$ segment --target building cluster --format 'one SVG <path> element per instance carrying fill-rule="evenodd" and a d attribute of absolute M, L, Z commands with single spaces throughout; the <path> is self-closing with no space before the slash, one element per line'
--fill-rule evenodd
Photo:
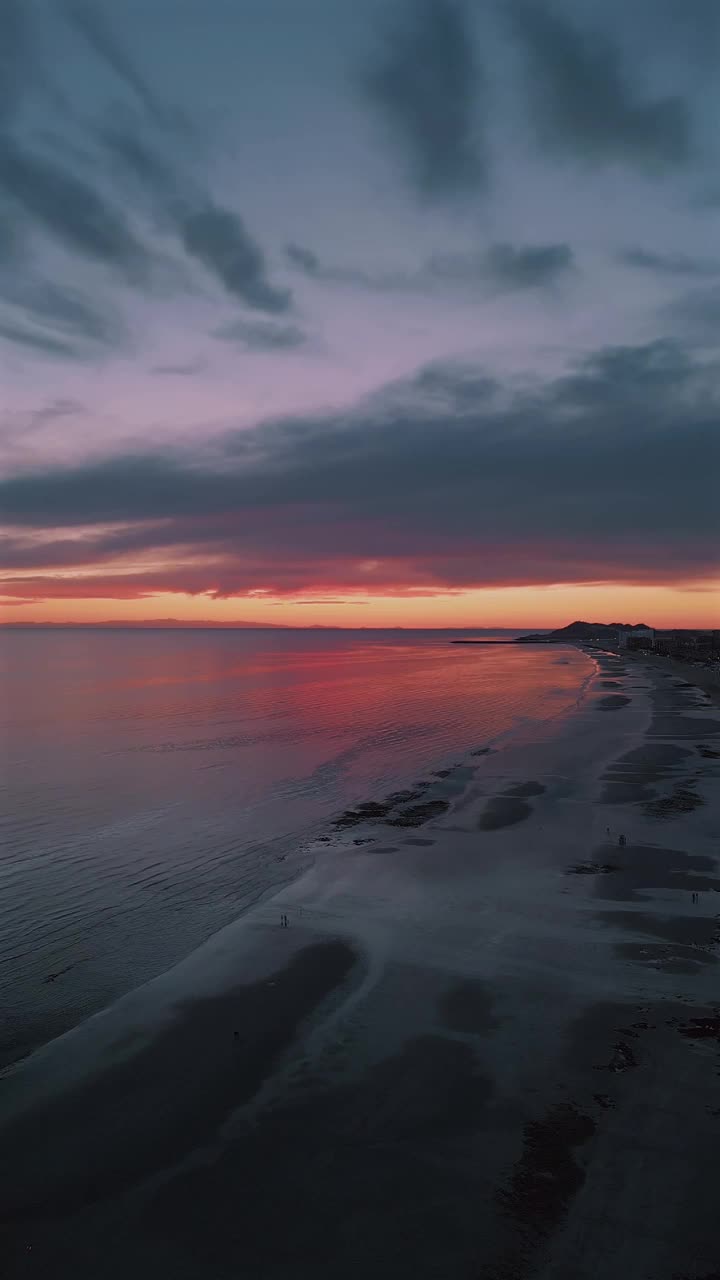
<path fill-rule="evenodd" d="M 648 628 L 638 628 L 618 633 L 618 647 L 630 650 L 644 650 L 682 660 L 711 664 L 720 663 L 720 630 L 660 630 Z"/>

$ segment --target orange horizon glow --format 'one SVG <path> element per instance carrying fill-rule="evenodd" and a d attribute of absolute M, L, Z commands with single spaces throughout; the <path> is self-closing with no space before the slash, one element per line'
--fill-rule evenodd
<path fill-rule="evenodd" d="M 644 622 L 658 628 L 711 628 L 719 626 L 720 581 L 683 588 L 657 585 L 644 586 L 600 584 L 492 588 L 406 596 L 360 594 L 288 597 L 254 596 L 217 598 L 210 595 L 163 592 L 130 599 L 98 596 L 36 600 L 25 603 L 0 601 L 0 623 L 91 625 L 126 622 L 159 626 L 165 623 L 208 626 L 242 624 L 303 627 L 320 626 L 358 627 L 554 629 L 575 620 Z"/>

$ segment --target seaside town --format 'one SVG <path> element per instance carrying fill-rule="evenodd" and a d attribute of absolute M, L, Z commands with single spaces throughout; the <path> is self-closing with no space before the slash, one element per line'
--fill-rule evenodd
<path fill-rule="evenodd" d="M 646 626 L 625 632 L 621 630 L 618 634 L 618 647 L 630 650 L 642 650 L 684 661 L 694 662 L 707 666 L 720 664 L 720 630 L 657 630 Z"/>
<path fill-rule="evenodd" d="M 590 647 L 630 652 L 639 652 L 672 659 L 717 671 L 720 677 L 720 629 L 657 629 L 644 624 L 608 623 L 590 623 L 578 621 L 556 630 L 520 637 L 516 643 L 554 643 L 579 642 Z"/>
<path fill-rule="evenodd" d="M 641 626 L 630 629 L 618 628 L 616 643 L 617 649 L 629 652 L 639 652 L 669 658 L 715 672 L 720 679 L 720 630 L 667 630 Z"/>

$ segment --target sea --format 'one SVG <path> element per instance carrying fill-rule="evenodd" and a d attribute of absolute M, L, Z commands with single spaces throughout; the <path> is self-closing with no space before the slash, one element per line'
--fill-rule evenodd
<path fill-rule="evenodd" d="M 0 632 L 0 1049 L 0 1067 L 13 1062 L 172 966 L 266 895 L 302 873 L 312 857 L 311 843 L 348 806 L 411 784 L 482 746 L 502 744 L 541 722 L 564 716 L 576 703 L 592 669 L 589 659 L 575 648 L 453 645 L 460 634 L 434 631 L 13 628 Z M 510 639 L 514 634 L 464 632 L 465 637 Z"/>

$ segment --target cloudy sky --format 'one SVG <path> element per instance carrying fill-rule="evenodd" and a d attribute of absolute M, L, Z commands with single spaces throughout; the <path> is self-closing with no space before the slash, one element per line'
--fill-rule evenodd
<path fill-rule="evenodd" d="M 711 0 L 301 0 L 0 0 L 0 619 L 7 621 L 165 618 L 305 624 L 554 625 L 576 616 L 641 618 L 657 625 L 719 625 L 720 512 L 720 282 L 719 3 Z"/>

